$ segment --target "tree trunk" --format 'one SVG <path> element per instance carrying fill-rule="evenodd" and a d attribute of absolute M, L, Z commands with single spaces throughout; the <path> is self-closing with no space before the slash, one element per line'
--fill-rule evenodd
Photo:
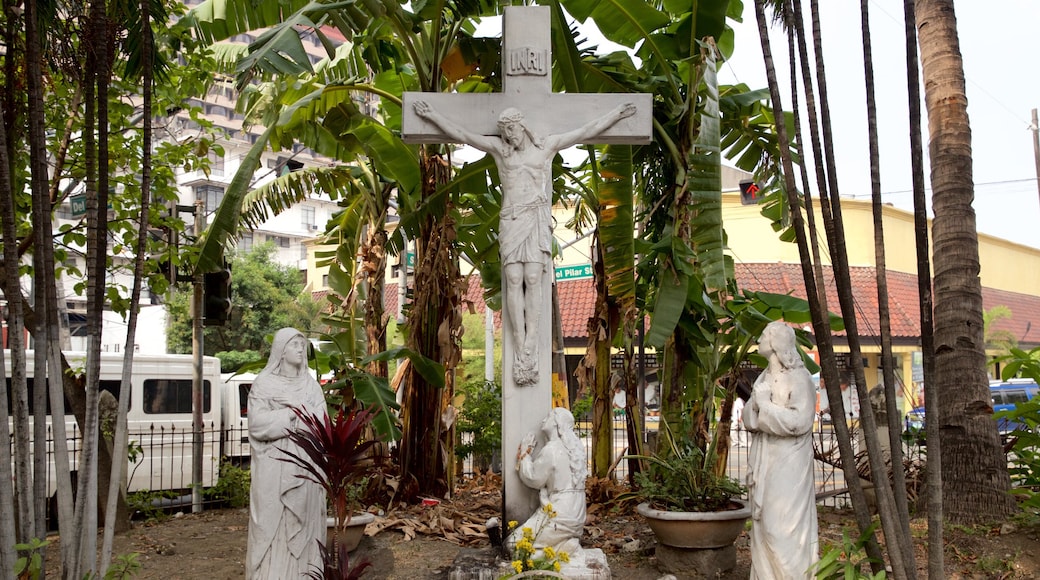
<path fill-rule="evenodd" d="M 935 380 L 925 388 L 939 391 L 938 406 L 926 406 L 926 424 L 938 424 L 941 428 L 943 505 L 946 516 L 954 522 L 1002 521 L 1014 511 L 1006 460 L 1000 445 L 989 392 L 983 331 L 982 304 L 976 221 L 973 206 L 973 183 L 970 129 L 962 61 L 957 34 L 953 0 L 919 0 L 916 15 L 928 117 L 933 213 L 933 251 L 935 306 Z"/>
<path fill-rule="evenodd" d="M 0 235 L 2 235 L 4 273 L 0 284 L 7 302 L 7 344 L 0 345 L 11 349 L 12 368 L 9 376 L 2 356 L 0 356 L 0 369 L 5 377 L 11 376 L 11 380 L 0 383 L 0 416 L 12 416 L 7 401 L 18 401 L 14 395 L 18 391 L 25 392 L 24 351 L 24 321 L 22 315 L 15 218 L 15 206 L 7 143 L 6 120 L 6 108 L 0 101 Z M 15 519 L 10 515 L 20 513 L 15 508 L 14 475 L 10 445 L 0 445 L 0 508 L 9 516 L 0 518 L 0 570 L 13 570 L 16 561 L 15 544 L 19 541 L 15 527 Z M 0 441 L 11 441 L 9 421 L 0 421 Z M 20 373 L 16 365 L 20 357 L 22 366 Z M 12 299 L 11 289 L 17 292 L 17 299 Z"/>
<path fill-rule="evenodd" d="M 454 372 L 462 353 L 459 344 L 461 325 L 460 305 L 464 287 L 459 271 L 454 222 L 450 206 L 442 212 L 431 212 L 421 225 L 416 241 L 416 259 L 414 293 L 409 321 L 408 345 L 419 354 L 444 365 L 445 383 L 443 390 L 428 383 L 411 364 L 406 378 L 404 400 L 402 406 L 402 436 L 401 447 L 403 478 L 403 498 L 411 500 L 421 494 L 442 498 L 451 492 L 454 472 L 452 468 L 454 420 L 446 415 L 454 393 Z M 422 175 L 423 199 L 431 199 L 440 186 L 448 182 L 450 167 L 440 156 L 429 154 L 423 148 L 420 161 Z"/>
<path fill-rule="evenodd" d="M 105 441 L 105 447 L 111 449 L 111 455 L 118 458 L 127 456 L 128 438 L 127 414 L 129 407 L 132 368 L 135 352 L 134 348 L 149 227 L 149 219 L 151 203 L 152 91 L 153 74 L 152 65 L 154 41 L 151 28 L 150 0 L 140 0 L 140 28 L 137 32 L 142 38 L 141 58 L 142 64 L 142 145 L 141 194 L 138 233 L 134 255 L 134 274 L 126 339 L 123 350 L 124 358 L 114 431 L 111 441 Z M 110 461 L 107 478 L 99 478 L 98 492 L 107 494 L 104 510 L 104 529 L 99 571 L 106 572 L 111 561 L 113 537 L 116 531 L 125 531 L 130 528 L 125 499 L 125 477 L 127 461 Z M 107 471 L 99 468 L 99 476 Z"/>
<path fill-rule="evenodd" d="M 51 224 L 48 188 L 49 179 L 47 161 L 43 96 L 42 47 L 41 31 L 37 28 L 40 18 L 36 5 L 26 6 L 25 21 L 26 32 L 25 49 L 29 159 L 34 247 L 33 258 L 33 295 L 35 304 L 53 312 L 48 297 L 54 295 L 53 248 L 50 242 Z M 33 334 L 34 342 L 33 439 L 37 442 L 47 440 L 47 404 L 48 394 L 41 379 L 47 376 L 47 357 L 51 341 L 58 337 L 51 333 L 50 319 L 57 317 L 47 316 L 37 319 Z M 36 444 L 33 449 L 34 479 L 33 498 L 34 537 L 44 538 L 46 534 L 47 467 L 48 461 L 46 446 Z M 48 254 L 51 270 L 47 270 Z M 59 409 L 63 406 L 59 403 L 55 405 Z"/>
<path fill-rule="evenodd" d="M 929 236 L 925 192 L 924 163 L 922 139 L 920 82 L 914 0 L 904 0 L 904 25 L 906 44 L 907 77 L 914 208 L 915 242 L 917 258 L 917 268 L 923 375 L 924 384 L 932 384 L 934 379 L 934 353 L 933 306 Z M 941 468 L 942 448 L 938 422 L 926 426 L 931 436 L 927 459 L 929 468 L 926 473 L 928 532 L 928 578 L 944 578 L 943 517 Z M 939 408 L 937 388 L 926 392 L 926 407 Z"/>
<path fill-rule="evenodd" d="M 816 290 L 824 286 L 816 282 L 798 200 L 785 124 L 778 123 L 777 128 L 783 172 L 800 256 L 802 260 L 802 271 L 811 312 L 814 333 L 821 358 L 822 373 L 832 407 L 831 411 L 832 417 L 844 417 L 832 339 L 826 313 L 821 307 L 820 298 Z M 871 518 L 856 468 L 848 426 L 844 421 L 834 421 L 834 425 L 846 480 L 849 484 L 850 492 L 858 526 L 862 535 L 871 525 Z M 759 32 L 773 109 L 783 110 L 771 54 L 763 0 L 754 0 Z M 882 568 L 883 556 L 874 534 L 869 534 L 866 543 L 866 550 L 875 572 Z M 813 10 L 813 37 L 817 55 L 821 54 L 821 41 L 818 29 L 818 12 Z M 823 151 L 833 174 L 833 151 L 828 140 Z M 826 122 L 826 94 L 821 80 L 821 108 Z M 821 190 L 821 208 L 827 218 L 826 190 Z M 818 74 L 822 79 L 822 61 L 818 61 Z M 796 8 L 796 18 L 800 23 L 801 17 Z M 802 58 L 806 58 L 805 51 L 801 50 Z M 814 133 L 814 145 L 818 146 Z"/>
<path fill-rule="evenodd" d="M 895 573 L 896 577 L 916 578 L 916 566 L 909 522 L 909 512 L 903 463 L 902 444 L 900 436 L 902 431 L 902 417 L 896 406 L 896 392 L 886 269 L 885 241 L 884 237 L 876 106 L 868 7 L 867 0 L 861 0 L 862 41 L 863 45 L 870 164 L 871 173 L 872 208 L 875 244 L 875 264 L 881 345 L 881 356 L 883 371 L 884 407 L 877 410 L 884 420 L 879 419 L 879 423 L 887 426 L 888 441 L 878 441 L 888 446 L 891 472 L 875 473 L 875 485 L 882 477 L 886 484 L 891 476 L 893 502 L 888 511 L 895 519 L 887 530 L 896 533 L 895 538 L 889 537 L 889 543 L 902 552 L 902 558 L 893 560 L 893 565 L 901 560 L 903 571 Z"/>

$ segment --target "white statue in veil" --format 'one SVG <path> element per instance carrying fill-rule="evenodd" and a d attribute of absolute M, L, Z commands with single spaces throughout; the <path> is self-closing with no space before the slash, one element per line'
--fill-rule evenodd
<path fill-rule="evenodd" d="M 286 460 L 285 449 L 305 457 L 305 453 L 286 436 L 297 428 L 297 417 L 292 407 L 313 415 L 324 416 L 327 412 L 323 392 L 307 366 L 308 341 L 302 333 L 292 328 L 283 328 L 275 334 L 268 363 L 254 382 L 248 400 L 249 438 L 251 449 L 251 482 L 246 579 L 281 579 L 300 578 L 321 564 L 318 542 L 326 538 L 326 498 L 324 490 L 317 483 L 298 477 L 304 471 Z"/>
<path fill-rule="evenodd" d="M 815 413 L 815 387 L 796 347 L 794 330 L 783 322 L 775 321 L 767 325 L 759 340 L 759 353 L 768 359 L 768 366 L 755 382 L 750 399 L 744 406 L 742 419 L 751 436 L 750 457 L 747 480 L 752 517 L 751 540 L 752 580 L 810 578 L 814 576 L 810 569 L 818 558 L 818 531 L 813 464 L 812 431 Z"/>

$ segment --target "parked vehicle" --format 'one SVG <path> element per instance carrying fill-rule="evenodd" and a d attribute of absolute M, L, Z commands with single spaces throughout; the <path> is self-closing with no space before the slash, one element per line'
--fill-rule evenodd
<path fill-rule="evenodd" d="M 1032 379 L 1010 379 L 1010 380 L 991 385 L 991 396 L 994 412 L 1009 411 L 1014 410 L 1018 404 L 1024 403 L 1036 397 L 1040 388 Z M 1020 424 L 1008 418 L 1000 417 L 998 421 L 998 430 L 1002 437 L 1006 436 L 1020 427 Z"/>
<path fill-rule="evenodd" d="M 131 379 L 128 418 L 128 438 L 134 448 L 141 451 L 136 460 L 128 463 L 128 491 L 186 490 L 191 487 L 193 449 L 192 388 L 194 372 L 193 357 L 189 355 L 149 354 L 135 354 Z M 233 406 L 236 413 L 223 412 L 233 407 L 224 401 L 238 400 L 224 392 L 238 385 L 229 385 L 220 379 L 220 361 L 214 357 L 203 357 L 203 453 L 202 486 L 209 487 L 215 483 L 222 458 L 241 451 L 240 446 L 226 442 L 232 415 L 237 415 L 238 405 Z M 111 393 L 118 399 L 124 356 L 120 353 L 101 353 L 100 389 Z M 77 471 L 78 453 L 83 440 L 66 401 L 65 426 L 73 472 Z M 65 356 L 74 369 L 85 364 L 85 353 L 68 351 Z M 53 495 L 56 489 L 53 456 L 48 466 L 48 495 Z M 26 368 L 31 414 L 32 394 L 36 382 L 31 364 Z M 8 392 L 10 398 L 10 351 L 4 350 Z M 48 416 L 48 453 L 53 453 L 51 421 Z M 27 360 L 32 361 L 33 351 L 26 351 Z"/>
<path fill-rule="evenodd" d="M 222 423 L 225 434 L 225 444 L 221 455 L 239 466 L 248 465 L 250 457 L 250 448 L 248 436 L 248 394 L 257 375 L 252 373 L 233 374 L 225 372 L 222 376 L 221 400 L 222 414 Z"/>
<path fill-rule="evenodd" d="M 1040 389 L 1036 382 L 1031 379 L 1010 379 L 1006 381 L 991 381 L 990 388 L 992 404 L 995 412 L 1014 410 L 1017 405 L 1028 401 L 1036 397 Z M 925 407 L 921 406 L 913 409 L 906 414 L 904 431 L 916 437 L 920 443 L 924 441 L 925 423 Z M 1020 426 L 1016 423 L 1006 418 L 997 418 L 999 432 L 1003 438 Z"/>

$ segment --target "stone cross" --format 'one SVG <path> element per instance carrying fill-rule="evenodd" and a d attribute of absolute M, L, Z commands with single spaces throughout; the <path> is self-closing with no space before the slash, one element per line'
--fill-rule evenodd
<path fill-rule="evenodd" d="M 652 126 L 652 94 L 553 94 L 551 84 L 551 32 L 549 7 L 537 6 L 505 7 L 502 55 L 503 93 L 405 93 L 403 99 L 402 139 L 415 143 L 466 143 L 494 156 L 504 189 L 499 232 L 503 273 L 503 372 L 502 451 L 504 482 L 503 499 L 505 520 L 525 521 L 538 507 L 537 493 L 520 482 L 516 470 L 519 444 L 527 433 L 538 433 L 540 422 L 551 410 L 551 235 L 551 162 L 557 151 L 579 143 L 640 144 L 650 143 Z"/>

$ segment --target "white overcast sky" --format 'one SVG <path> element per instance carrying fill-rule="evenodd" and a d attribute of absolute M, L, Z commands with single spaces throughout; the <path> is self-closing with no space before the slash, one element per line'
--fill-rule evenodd
<path fill-rule="evenodd" d="M 954 1 L 967 85 L 968 109 L 971 125 L 977 230 L 1040 249 L 1040 197 L 1037 186 L 1032 133 L 1029 129 L 1031 109 L 1040 107 L 1040 75 L 1031 68 L 1038 54 L 1036 28 L 1040 21 L 1040 0 Z M 859 2 L 855 0 L 822 0 L 820 4 L 830 109 L 833 118 L 840 194 L 870 199 L 870 182 Z M 869 7 L 877 102 L 882 200 L 912 211 L 903 14 L 902 2 L 870 0 Z M 744 23 L 736 25 L 737 47 L 731 60 L 720 69 L 721 83 L 743 82 L 754 88 L 765 87 L 765 77 L 752 0 L 745 0 Z M 771 49 L 782 80 L 787 78 L 787 43 L 777 29 Z M 928 138 L 925 129 L 924 147 L 927 154 Z M 785 109 L 790 109 L 789 96 L 785 96 Z"/>
<path fill-rule="evenodd" d="M 1040 0 L 954 0 L 966 79 L 972 135 L 975 205 L 978 231 L 1040 249 L 1040 205 L 1033 148 L 1033 133 L 1029 130 L 1031 109 L 1040 107 L 1040 72 L 1032 70 L 1038 53 L 1036 28 L 1040 23 Z M 859 0 L 821 0 L 821 21 L 831 116 L 833 121 L 839 190 L 842 196 L 870 199 L 870 182 Z M 882 200 L 902 209 L 912 210 L 903 14 L 903 2 L 896 0 L 869 0 L 878 120 Z M 732 23 L 736 31 L 736 49 L 731 59 L 720 67 L 719 78 L 722 84 L 746 83 L 751 89 L 767 87 L 752 0 L 744 0 L 744 23 Z M 773 52 L 786 108 L 790 110 L 786 40 L 779 28 L 773 27 Z M 485 19 L 477 35 L 499 35 L 501 28 L 497 19 Z M 601 53 L 613 50 L 607 42 L 598 40 Z M 601 36 L 582 27 L 594 44 Z M 927 155 L 928 139 L 925 128 L 924 148 Z M 804 10 L 808 11 L 809 0 L 803 0 Z M 922 114 L 927 124 L 927 115 L 922 102 Z"/>

